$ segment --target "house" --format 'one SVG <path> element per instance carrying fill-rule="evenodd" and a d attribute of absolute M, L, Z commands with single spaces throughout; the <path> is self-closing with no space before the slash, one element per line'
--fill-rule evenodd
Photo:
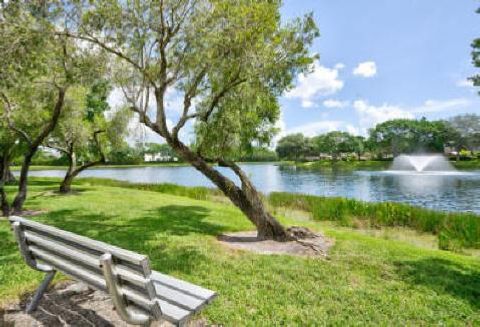
<path fill-rule="evenodd" d="M 144 154 L 144 161 L 147 162 L 177 162 L 178 160 L 178 158 L 160 153 L 148 153 Z"/>

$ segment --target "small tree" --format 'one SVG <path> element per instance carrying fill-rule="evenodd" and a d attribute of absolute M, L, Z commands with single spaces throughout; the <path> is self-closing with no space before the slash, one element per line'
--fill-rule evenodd
<path fill-rule="evenodd" d="M 57 127 L 46 144 L 66 156 L 69 164 L 67 171 L 59 189 L 60 193 L 69 193 L 74 179 L 82 172 L 87 169 L 106 162 L 108 154 L 120 145 L 125 135 L 129 116 L 122 110 L 116 112 L 107 117 L 109 108 L 107 100 L 109 89 L 105 81 L 100 80 L 94 83 L 88 92 L 82 87 L 73 88 L 66 100 L 65 109 Z"/>
<path fill-rule="evenodd" d="M 304 158 L 307 153 L 310 149 L 308 148 L 310 143 L 308 138 L 306 138 L 301 132 L 296 134 L 291 134 L 284 137 L 279 140 L 276 147 L 276 151 L 279 157 L 283 159 L 286 159 L 298 161 L 299 159 Z"/>

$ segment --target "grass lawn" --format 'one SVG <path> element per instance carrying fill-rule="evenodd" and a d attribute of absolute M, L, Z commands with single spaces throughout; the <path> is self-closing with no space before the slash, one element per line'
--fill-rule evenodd
<path fill-rule="evenodd" d="M 220 296 L 201 314 L 211 323 L 223 324 L 227 326 L 290 325 L 480 325 L 480 262 L 477 258 L 418 246 L 402 240 L 389 240 L 318 222 L 280 218 L 286 224 L 301 224 L 320 230 L 337 241 L 328 260 L 294 257 L 279 255 L 265 256 L 225 249 L 216 242 L 215 236 L 223 232 L 244 230 L 253 228 L 235 207 L 227 204 L 200 200 L 149 191 L 118 187 L 78 185 L 76 195 L 62 196 L 53 193 L 59 182 L 49 179 L 37 179 L 32 182 L 27 208 L 47 210 L 35 219 L 80 234 L 149 255 L 153 269 L 182 278 L 217 291 Z M 21 259 L 7 222 L 0 220 L 0 303 L 10 301 L 35 288 L 43 275 L 28 268 Z"/>

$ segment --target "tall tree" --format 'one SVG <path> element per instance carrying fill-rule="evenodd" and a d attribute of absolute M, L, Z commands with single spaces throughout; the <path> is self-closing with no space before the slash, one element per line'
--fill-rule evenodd
<path fill-rule="evenodd" d="M 447 123 L 451 129 L 449 135 L 449 140 L 450 145 L 454 147 L 457 153 L 457 160 L 461 159 L 460 158 L 460 150 L 468 150 L 472 151 L 480 146 L 480 116 L 475 114 L 467 114 L 455 116 L 449 119 Z"/>
<path fill-rule="evenodd" d="M 295 134 L 291 134 L 281 138 L 278 142 L 276 147 L 276 151 L 279 157 L 283 159 L 293 160 L 297 161 L 307 155 L 310 149 L 310 144 L 309 139 L 299 132 Z"/>
<path fill-rule="evenodd" d="M 179 156 L 206 176 L 243 212 L 256 227 L 260 238 L 283 241 L 293 238 L 286 230 L 266 209 L 259 194 L 245 173 L 232 159 L 244 148 L 254 142 L 263 143 L 270 140 L 274 132 L 274 124 L 280 114 L 277 98 L 290 86 L 297 73 L 309 71 L 314 58 L 308 52 L 308 47 L 319 33 L 311 15 L 282 25 L 280 13 L 281 1 L 225 0 L 160 0 L 156 1 L 110 1 L 88 2 L 82 6 L 70 6 L 69 10 L 75 9 L 81 18 L 81 25 L 64 32 L 64 34 L 89 42 L 113 55 L 121 68 L 117 75 L 117 82 L 123 90 L 131 109 L 139 115 L 141 122 L 163 138 L 176 152 Z M 168 107 L 166 100 L 166 92 L 174 89 L 182 98 L 183 107 L 172 128 L 167 127 Z M 193 148 L 179 138 L 181 130 L 192 121 L 195 127 L 195 140 Z M 240 187 L 208 163 L 215 162 L 232 170 L 241 181 Z M 151 95 L 155 100 L 154 108 L 149 107 Z"/>
<path fill-rule="evenodd" d="M 69 87 L 89 76 L 85 71 L 97 68 L 90 56 L 84 56 L 77 44 L 68 38 L 54 33 L 56 26 L 61 23 L 57 20 L 56 11 L 50 9 L 50 4 L 46 2 L 11 2 L 2 2 L 0 18 L 0 52 L 2 56 L 0 60 L 0 109 L 2 117 L 7 124 L 9 129 L 18 135 L 23 147 L 23 157 L 18 186 L 18 191 L 11 206 L 13 213 L 17 214 L 21 212 L 27 196 L 27 184 L 29 169 L 33 158 L 44 141 L 55 128 L 65 104 L 65 97 Z M 11 212 L 8 207 L 4 212 Z"/>

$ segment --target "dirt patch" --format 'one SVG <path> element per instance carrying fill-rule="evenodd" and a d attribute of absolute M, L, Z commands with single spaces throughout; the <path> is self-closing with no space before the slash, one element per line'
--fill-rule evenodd
<path fill-rule="evenodd" d="M 283 254 L 299 256 L 303 256 L 326 257 L 328 253 L 329 248 L 334 244 L 334 240 L 317 233 L 316 237 L 308 238 L 299 241 L 279 242 L 268 240 L 258 240 L 256 231 L 247 231 L 245 232 L 241 232 L 225 234 L 218 237 L 218 241 L 223 245 L 231 249 L 244 250 L 266 255 L 277 254 Z"/>
<path fill-rule="evenodd" d="M 118 326 L 122 327 L 133 326 L 124 322 L 117 314 L 113 308 L 113 304 L 108 295 L 102 292 L 89 289 L 85 284 L 77 282 L 66 282 L 58 284 L 44 295 L 36 311 L 30 314 L 24 313 L 26 305 L 30 300 L 31 296 L 26 296 L 24 300 L 16 303 L 12 303 L 0 310 L 0 326 L 31 327 L 81 326 L 104 327 L 109 327 Z M 193 320 L 187 326 L 195 327 L 206 326 L 204 320 Z M 173 326 L 171 323 L 158 321 L 151 324 L 152 327 L 162 327 Z"/>
<path fill-rule="evenodd" d="M 47 212 L 46 210 L 23 210 L 20 215 L 20 216 L 25 217 L 30 217 L 37 216 L 43 214 Z"/>

